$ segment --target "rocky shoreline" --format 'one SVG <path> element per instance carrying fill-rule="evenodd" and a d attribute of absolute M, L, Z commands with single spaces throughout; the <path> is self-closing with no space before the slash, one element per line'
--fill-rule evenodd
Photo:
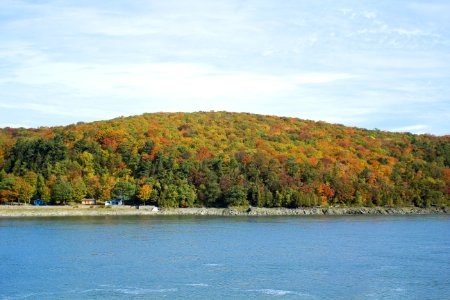
<path fill-rule="evenodd" d="M 54 217 L 77 216 L 134 216 L 132 215 L 167 216 L 328 216 L 351 215 L 418 215 L 441 214 L 450 214 L 450 207 L 443 208 L 433 207 L 428 208 L 408 207 L 393 208 L 385 207 L 331 207 L 325 208 L 321 207 L 289 209 L 290 208 L 264 208 L 252 207 L 247 209 L 225 208 L 189 208 L 159 209 L 152 206 L 141 206 L 138 208 L 130 206 L 120 206 L 108 208 L 100 207 L 82 206 L 46 206 L 42 207 L 26 206 L 0 206 L 0 218 L 29 217 Z"/>
<path fill-rule="evenodd" d="M 158 213 L 161 215 L 205 215 L 228 216 L 304 216 L 309 215 L 313 216 L 330 215 L 414 215 L 437 214 L 450 214 L 450 208 L 421 208 L 413 207 L 393 208 L 377 207 L 373 208 L 361 207 L 352 208 L 348 207 L 335 207 L 323 208 L 319 207 L 311 208 L 299 208 L 295 209 L 283 208 L 266 208 L 252 207 L 246 210 L 227 208 L 202 208 L 168 209 L 162 210 Z"/>

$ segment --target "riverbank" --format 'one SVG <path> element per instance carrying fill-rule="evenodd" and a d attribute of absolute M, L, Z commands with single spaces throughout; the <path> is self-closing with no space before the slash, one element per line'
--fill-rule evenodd
<path fill-rule="evenodd" d="M 43 206 L 39 207 L 33 206 L 0 206 L 0 218 L 19 217 L 53 217 L 76 216 L 118 216 L 141 215 L 149 215 L 153 216 L 162 215 L 182 215 L 205 216 L 297 216 L 346 215 L 415 215 L 438 214 L 450 214 L 450 208 L 441 208 L 433 207 L 429 208 L 407 207 L 396 208 L 378 207 L 371 208 L 365 207 L 335 207 L 323 208 L 319 207 L 290 209 L 286 208 L 260 208 L 254 207 L 247 209 L 221 208 L 185 208 L 159 209 L 153 206 L 140 206 L 138 209 L 133 206 L 116 206 L 112 207 L 92 206 L 80 206 Z"/>

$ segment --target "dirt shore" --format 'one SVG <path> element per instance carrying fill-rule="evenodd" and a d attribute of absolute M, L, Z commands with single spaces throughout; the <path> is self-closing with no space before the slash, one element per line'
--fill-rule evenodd
<path fill-rule="evenodd" d="M 159 209 L 153 206 L 140 206 L 138 210 L 135 206 L 116 206 L 107 208 L 100 206 L 44 206 L 40 207 L 30 206 L 6 206 L 0 206 L 0 218 L 19 217 L 53 217 L 76 216 L 106 216 L 149 215 L 153 216 L 164 215 L 187 215 L 210 216 L 297 216 L 314 215 L 318 216 L 323 215 L 414 215 L 437 214 L 450 214 L 450 207 L 440 208 L 434 207 L 428 208 L 406 207 L 398 208 L 376 207 L 371 208 L 365 207 L 337 207 L 321 208 L 323 207 L 290 209 L 286 208 L 260 208 L 252 207 L 248 209 L 220 208 L 187 208 L 165 209 Z"/>

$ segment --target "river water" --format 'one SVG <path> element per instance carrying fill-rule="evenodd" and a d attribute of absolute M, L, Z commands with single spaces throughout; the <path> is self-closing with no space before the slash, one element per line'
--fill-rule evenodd
<path fill-rule="evenodd" d="M 429 216 L 273 217 L 89 217 L 0 219 L 0 299 L 225 299 L 450 299 L 450 216 Z"/>

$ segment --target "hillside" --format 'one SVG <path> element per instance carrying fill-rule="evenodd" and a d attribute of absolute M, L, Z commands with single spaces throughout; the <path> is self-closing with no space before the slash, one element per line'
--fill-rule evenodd
<path fill-rule="evenodd" d="M 393 206 L 413 205 L 423 207 L 433 205 L 443 206 L 450 204 L 450 136 L 437 137 L 433 136 L 383 132 L 297 119 L 241 113 L 213 112 L 191 113 L 158 113 L 59 127 L 32 129 L 0 129 L 0 202 L 20 201 L 27 202 L 31 199 L 41 198 L 54 203 L 75 202 L 85 197 L 105 200 L 113 197 L 173 207 L 248 205 L 266 207 L 293 207 L 342 204 L 360 206 L 388 205 Z"/>

